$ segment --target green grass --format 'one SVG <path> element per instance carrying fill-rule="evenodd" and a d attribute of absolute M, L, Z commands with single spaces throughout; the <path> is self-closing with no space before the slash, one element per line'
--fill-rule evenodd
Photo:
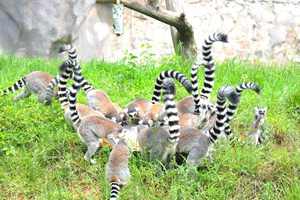
<path fill-rule="evenodd" d="M 132 177 L 130 183 L 121 191 L 121 200 L 141 199 L 145 200 L 174 199 L 273 199 L 299 199 L 300 193 L 300 130 L 300 116 L 299 112 L 300 102 L 300 67 L 293 64 L 283 67 L 257 65 L 231 60 L 218 65 L 217 74 L 217 79 L 212 99 L 216 100 L 216 89 L 225 84 L 237 84 L 243 81 L 256 81 L 262 88 L 262 95 L 258 96 L 252 92 L 244 92 L 240 106 L 232 125 L 236 137 L 242 140 L 231 145 L 226 142 L 220 142 L 215 153 L 213 162 L 206 161 L 203 166 L 198 172 L 183 166 L 158 174 L 158 165 L 136 156 L 131 157 L 130 166 Z M 107 199 L 110 191 L 109 186 L 104 177 L 104 166 L 108 159 L 109 149 L 102 149 L 97 155 L 97 165 L 92 166 L 83 160 L 85 147 L 71 128 L 66 125 L 63 118 L 63 114 L 57 101 L 49 107 L 38 104 L 35 96 L 18 102 L 12 102 L 13 95 L 0 98 L 0 199 Z M 106 63 L 99 61 L 93 61 L 83 64 L 83 73 L 87 79 L 97 87 L 107 92 L 113 101 L 123 106 L 137 97 L 151 98 L 154 80 L 160 71 L 167 69 L 176 69 L 189 75 L 189 69 L 188 65 L 175 58 L 165 58 L 158 64 L 149 63 L 139 66 L 130 60 L 124 60 L 117 63 Z M 0 59 L 0 89 L 9 86 L 25 74 L 35 70 L 47 71 L 55 75 L 60 60 L 22 59 L 2 55 Z M 252 146 L 246 143 L 245 135 L 251 125 L 253 117 L 253 108 L 258 105 L 268 106 L 267 129 L 268 138 L 267 143 L 258 148 Z M 178 87 L 177 100 L 188 94 L 182 89 Z M 80 101 L 85 102 L 84 95 L 80 94 Z"/>

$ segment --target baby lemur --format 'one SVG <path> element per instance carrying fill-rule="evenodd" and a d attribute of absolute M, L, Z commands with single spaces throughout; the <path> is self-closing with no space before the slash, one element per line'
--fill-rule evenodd
<path fill-rule="evenodd" d="M 253 124 L 250 133 L 249 131 L 249 136 L 251 140 L 252 143 L 256 145 L 261 144 L 263 140 L 263 134 L 262 136 L 263 131 L 263 127 L 266 116 L 267 108 L 263 108 L 255 107 L 255 115 Z"/>

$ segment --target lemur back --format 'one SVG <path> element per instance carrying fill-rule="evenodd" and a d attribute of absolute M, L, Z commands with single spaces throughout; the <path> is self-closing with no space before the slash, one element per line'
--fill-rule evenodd
<path fill-rule="evenodd" d="M 118 199 L 120 189 L 128 183 L 130 179 L 130 171 L 128 166 L 128 162 L 130 155 L 129 148 L 128 148 L 126 143 L 122 140 L 117 143 L 117 144 L 113 145 L 113 148 L 109 156 L 109 158 L 108 162 L 106 166 L 106 177 L 111 186 L 111 189 L 110 200 L 114 200 Z"/>
<path fill-rule="evenodd" d="M 263 138 L 264 138 L 262 134 L 263 134 L 263 127 L 266 116 L 267 109 L 266 108 L 262 108 L 256 107 L 255 110 L 254 121 L 250 133 L 249 131 L 249 136 L 251 140 L 252 143 L 256 145 L 260 144 L 263 142 Z"/>
<path fill-rule="evenodd" d="M 234 95 L 234 87 L 225 86 L 220 89 L 218 93 L 216 105 L 216 112 L 217 116 L 213 126 L 207 130 L 201 130 L 194 128 L 185 128 L 181 129 L 181 132 L 178 144 L 176 150 L 177 154 L 188 154 L 186 161 L 188 165 L 193 166 L 198 166 L 203 158 L 208 155 L 212 144 L 214 144 L 220 136 L 224 129 L 224 125 L 226 120 L 226 98 L 230 101 L 234 101 L 235 96 Z"/>
<path fill-rule="evenodd" d="M 237 92 L 239 87 L 235 88 L 230 86 L 226 86 L 219 89 L 216 105 L 216 118 L 213 123 L 213 126 L 201 130 L 193 128 L 182 128 L 179 142 L 177 148 L 177 154 L 187 154 L 187 164 L 194 166 L 198 166 L 205 155 L 209 155 L 210 151 L 213 147 L 212 144 L 214 144 L 224 131 L 227 120 L 227 112 L 225 102 L 228 98 L 229 103 L 238 105 L 240 99 L 241 93 Z"/>
<path fill-rule="evenodd" d="M 38 99 L 39 102 L 43 103 L 44 101 L 44 94 L 49 83 L 54 79 L 51 75 L 46 72 L 39 71 L 35 71 L 28 74 L 19 80 L 12 86 L 6 89 L 1 92 L 1 95 L 6 95 L 10 93 L 13 93 L 22 88 L 25 87 L 24 91 L 15 97 L 14 100 L 17 101 L 21 99 L 26 98 L 33 94 L 37 95 Z"/>
<path fill-rule="evenodd" d="M 169 164 L 170 159 L 175 155 L 176 148 L 180 134 L 179 129 L 180 129 L 179 122 L 178 114 L 175 103 L 174 99 L 175 91 L 175 87 L 174 83 L 170 80 L 164 80 L 163 83 L 163 93 L 165 105 L 168 121 L 168 127 L 152 128 L 144 129 L 138 136 L 139 143 L 143 151 L 150 153 L 150 159 L 155 160 L 160 160 L 164 164 Z"/>

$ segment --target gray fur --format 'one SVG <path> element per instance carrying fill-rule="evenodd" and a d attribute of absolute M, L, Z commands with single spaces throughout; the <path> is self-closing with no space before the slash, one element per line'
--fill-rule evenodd
<path fill-rule="evenodd" d="M 255 115 L 254 120 L 251 131 L 249 132 L 249 136 L 252 143 L 256 145 L 261 144 L 261 143 L 263 139 L 263 127 L 266 116 L 267 108 L 260 108 L 256 107 L 255 110 Z"/>

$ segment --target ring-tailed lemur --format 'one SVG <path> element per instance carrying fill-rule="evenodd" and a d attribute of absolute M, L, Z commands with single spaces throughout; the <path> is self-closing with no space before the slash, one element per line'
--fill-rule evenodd
<path fill-rule="evenodd" d="M 267 108 L 263 108 L 255 107 L 255 115 L 254 120 L 251 131 L 249 132 L 249 136 L 251 140 L 252 143 L 256 145 L 261 144 L 263 140 L 263 134 L 262 136 L 263 130 L 263 126 L 266 116 Z"/>
<path fill-rule="evenodd" d="M 230 104 L 237 104 L 240 100 L 241 93 L 237 92 L 239 87 L 235 88 L 230 86 L 225 86 L 220 89 L 218 93 L 217 101 L 216 106 L 216 119 L 213 125 L 210 129 L 203 129 L 201 130 L 193 128 L 185 128 L 181 130 L 181 134 L 179 142 L 177 147 L 177 154 L 188 154 L 187 160 L 187 164 L 195 166 L 199 165 L 202 158 L 208 154 L 209 154 L 212 149 L 211 144 L 215 143 L 215 142 L 222 134 L 224 130 L 226 124 L 227 118 L 227 114 L 225 102 L 226 98 L 229 100 Z M 251 87 L 247 89 L 252 89 Z"/>
<path fill-rule="evenodd" d="M 29 97 L 31 94 L 35 94 L 38 96 L 38 100 L 40 103 L 44 103 L 45 101 L 50 102 L 52 97 L 52 96 L 56 96 L 52 90 L 51 92 L 51 96 L 46 97 L 48 96 L 45 95 L 47 88 L 48 85 L 52 82 L 57 82 L 57 77 L 54 77 L 46 72 L 36 71 L 30 73 L 23 77 L 19 80 L 12 86 L 6 89 L 1 92 L 1 96 L 4 95 L 2 96 L 9 94 L 9 93 L 13 93 L 22 88 L 25 87 L 24 91 L 15 97 L 14 100 L 17 101 L 21 99 Z"/>
<path fill-rule="evenodd" d="M 67 82 L 73 71 L 72 69 L 73 65 L 68 62 L 63 62 L 64 67 L 60 67 L 60 71 L 58 87 L 58 99 L 64 112 L 64 117 L 67 123 L 73 127 L 75 129 L 77 128 L 76 127 L 72 122 L 71 116 L 71 112 L 69 108 L 69 96 L 67 86 Z M 76 105 L 79 115 L 81 118 L 85 117 L 89 115 L 93 115 L 105 118 L 103 114 L 97 111 L 93 110 L 86 105 L 77 103 Z"/>
<path fill-rule="evenodd" d="M 210 109 L 208 110 L 213 110 L 213 106 L 208 100 L 210 95 L 214 84 L 215 66 L 211 53 L 212 45 L 216 42 L 220 42 L 227 43 L 228 39 L 227 35 L 222 33 L 214 33 L 208 37 L 204 42 L 202 49 L 202 54 L 203 60 L 202 62 L 197 58 L 195 63 L 192 65 L 191 72 L 191 80 L 193 88 L 192 97 L 187 97 L 180 101 L 177 105 L 180 113 L 191 113 L 200 114 L 200 111 Z M 200 94 L 199 95 L 198 82 L 198 70 L 201 64 L 203 64 L 205 69 L 204 84 Z"/>
<path fill-rule="evenodd" d="M 104 92 L 100 90 L 94 88 L 89 82 L 85 80 L 84 76 L 81 73 L 81 69 L 79 64 L 79 68 L 74 69 L 74 73 L 78 74 L 76 78 L 80 81 L 81 86 L 85 93 L 87 98 L 88 106 L 93 109 L 100 112 L 106 117 L 115 121 L 123 125 L 125 125 L 127 117 L 125 113 L 121 111 L 120 107 L 111 101 L 111 100 L 108 95 Z M 76 49 L 71 45 L 64 45 L 64 46 L 60 51 L 62 52 L 67 51 L 69 56 L 69 60 L 75 65 L 79 63 L 79 61 Z"/>
<path fill-rule="evenodd" d="M 231 121 L 237 110 L 237 109 L 239 102 L 238 100 L 236 103 L 231 103 L 228 105 L 226 115 L 227 117 L 225 125 L 225 129 L 224 131 L 226 136 L 230 136 L 232 132 L 229 124 L 230 124 Z M 240 85 L 236 87 L 236 94 L 238 95 L 238 99 L 240 99 L 241 93 L 245 90 L 249 89 L 254 91 L 258 94 L 260 94 L 261 90 L 259 86 L 255 83 L 251 82 L 244 82 L 246 83 L 241 83 Z"/>
<path fill-rule="evenodd" d="M 130 118 L 134 119 L 135 123 L 133 124 L 147 124 L 151 126 L 157 122 L 161 114 L 164 113 L 164 109 L 162 105 L 160 104 L 159 103 L 163 81 L 168 78 L 172 78 L 175 79 L 181 83 L 186 89 L 190 94 L 192 89 L 192 88 L 191 84 L 185 76 L 181 73 L 177 71 L 173 70 L 167 70 L 169 71 L 165 71 L 161 72 L 156 80 L 153 94 L 152 99 L 152 103 L 147 100 L 143 99 L 137 99 L 127 105 L 125 111 Z"/>
<path fill-rule="evenodd" d="M 211 128 L 207 130 L 201 130 L 194 128 L 187 128 L 181 129 L 181 133 L 178 144 L 176 150 L 177 154 L 188 154 L 187 161 L 186 161 L 188 165 L 194 166 L 198 166 L 202 158 L 209 154 L 213 144 L 217 141 L 224 129 L 224 125 L 226 120 L 226 106 L 225 104 L 227 99 L 232 102 L 235 102 L 237 97 L 235 94 L 234 88 L 229 86 L 224 86 L 219 90 L 217 98 L 216 107 L 216 120 Z"/>
<path fill-rule="evenodd" d="M 51 104 L 52 97 L 55 95 L 53 95 L 54 91 L 54 87 L 58 85 L 59 81 L 59 74 L 57 76 L 52 79 L 48 85 L 44 94 L 44 104 L 48 105 Z M 65 62 L 60 65 L 59 69 L 59 73 L 64 71 L 68 67 L 72 67 L 73 65 L 72 61 L 68 60 L 65 61 Z M 71 70 L 70 76 L 69 78 L 71 79 L 73 75 L 73 73 Z"/>
<path fill-rule="evenodd" d="M 155 128 L 151 127 L 147 127 L 140 125 L 135 128 L 131 128 L 127 129 L 129 132 L 132 131 L 131 133 L 117 135 L 118 138 L 124 139 L 129 146 L 129 148 L 135 150 L 150 153 L 150 160 L 160 160 L 163 164 L 168 165 L 170 160 L 175 153 L 180 133 L 180 130 L 178 114 L 176 106 L 174 99 L 175 91 L 175 84 L 169 79 L 163 80 L 163 93 L 165 105 L 165 108 L 167 115 L 168 126 L 164 127 Z M 125 137 L 129 135 L 131 137 Z"/>
<path fill-rule="evenodd" d="M 96 161 L 91 158 L 96 152 L 100 146 L 99 140 L 103 138 L 107 138 L 107 134 L 118 134 L 122 131 L 122 127 L 118 124 L 108 119 L 101 117 L 93 115 L 89 115 L 85 117 L 81 118 L 79 114 L 78 110 L 76 106 L 76 95 L 82 84 L 82 78 L 80 72 L 80 67 L 78 62 L 74 68 L 74 82 L 70 91 L 69 100 L 69 109 L 71 113 L 71 119 L 73 124 L 76 128 L 76 131 L 79 135 L 82 141 L 86 144 L 88 149 L 85 154 L 84 159 L 92 163 L 92 165 Z"/>
<path fill-rule="evenodd" d="M 109 182 L 111 186 L 111 189 L 110 200 L 114 200 L 118 199 L 120 189 L 128 183 L 131 177 L 130 172 L 128 165 L 128 161 L 130 156 L 129 148 L 128 148 L 126 143 L 122 140 L 121 140 L 114 144 L 111 152 L 110 153 L 108 162 L 106 166 L 106 177 Z"/>

